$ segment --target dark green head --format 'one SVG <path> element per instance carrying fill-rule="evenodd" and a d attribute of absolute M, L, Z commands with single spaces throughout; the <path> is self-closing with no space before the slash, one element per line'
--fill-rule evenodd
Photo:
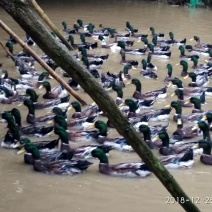
<path fill-rule="evenodd" d="M 64 117 L 65 119 L 66 117 L 66 110 L 64 113 L 63 110 L 59 107 L 54 107 L 52 110 L 52 112 L 56 115 L 60 115 Z"/>
<path fill-rule="evenodd" d="M 139 126 L 139 130 L 142 134 L 143 132 L 144 138 L 145 141 L 150 140 L 151 140 L 151 132 L 150 128 L 146 125 L 142 124 Z"/>
<path fill-rule="evenodd" d="M 125 99 L 125 104 L 129 107 L 129 111 L 135 113 L 138 108 L 138 107 L 133 99 Z"/>
<path fill-rule="evenodd" d="M 171 79 L 172 84 L 177 86 L 179 88 L 183 88 L 183 84 L 181 80 L 177 78 L 176 78 L 172 80 Z"/>
<path fill-rule="evenodd" d="M 175 95 L 179 98 L 177 99 L 183 100 L 184 99 L 184 95 L 182 90 L 180 89 L 176 89 L 175 91 Z"/>
<path fill-rule="evenodd" d="M 197 74 L 193 72 L 189 72 L 188 76 L 192 79 L 192 82 L 196 82 L 197 75 L 195 75 Z"/>
<path fill-rule="evenodd" d="M 54 117 L 54 120 L 55 124 L 56 124 L 62 127 L 66 130 L 67 130 L 67 123 L 64 117 L 65 116 L 57 115 Z"/>
<path fill-rule="evenodd" d="M 74 108 L 76 112 L 81 112 L 81 106 L 79 102 L 78 101 L 74 101 L 72 102 L 71 103 L 72 107 Z"/>
<path fill-rule="evenodd" d="M 169 32 L 170 39 L 173 41 L 174 39 L 174 33 L 173 32 Z"/>
<path fill-rule="evenodd" d="M 175 109 L 176 110 L 176 114 L 178 114 L 182 115 L 182 108 L 179 102 L 176 101 L 172 101 L 171 103 L 171 107 Z"/>
<path fill-rule="evenodd" d="M 198 143 L 198 148 L 202 148 L 203 150 L 203 154 L 211 155 L 211 142 L 209 141 L 204 140 L 200 140 Z"/>
<path fill-rule="evenodd" d="M 194 104 L 194 108 L 197 109 L 201 110 L 201 103 L 200 99 L 199 99 L 196 97 L 191 97 L 190 100 L 191 103 Z"/>
<path fill-rule="evenodd" d="M 169 147 L 169 136 L 167 132 L 166 131 L 162 131 L 158 133 L 159 138 L 162 140 L 162 146 L 165 147 Z"/>
<path fill-rule="evenodd" d="M 54 133 L 59 136 L 60 140 L 61 138 L 62 143 L 69 144 L 69 136 L 65 129 L 61 126 L 58 126 L 54 128 Z"/>
<path fill-rule="evenodd" d="M 20 143 L 21 144 L 25 144 L 23 145 L 28 144 L 32 144 L 29 138 L 25 137 L 26 138 L 21 138 Z"/>
<path fill-rule="evenodd" d="M 49 82 L 47 81 L 43 81 L 42 84 L 44 88 L 45 88 L 47 92 L 50 92 L 51 90 L 51 86 Z"/>
<path fill-rule="evenodd" d="M 40 153 L 38 148 L 32 143 L 28 143 L 24 145 L 24 149 L 25 149 L 27 153 L 31 153 L 34 159 L 36 160 L 40 160 Z"/>
<path fill-rule="evenodd" d="M 99 120 L 95 122 L 95 129 L 96 127 L 99 131 L 99 134 L 103 136 L 107 136 L 107 124 L 103 121 Z"/>
<path fill-rule="evenodd" d="M 147 46 L 151 52 L 154 52 L 154 45 L 153 45 L 149 43 L 148 42 Z"/>
<path fill-rule="evenodd" d="M 80 19 L 78 19 L 77 22 L 80 27 L 83 27 L 83 21 Z"/>
<path fill-rule="evenodd" d="M 108 164 L 108 159 L 105 153 L 102 149 L 98 148 L 97 148 L 93 150 L 92 149 L 91 155 L 94 157 L 99 159 L 100 161 L 100 163 L 104 163 Z"/>
<path fill-rule="evenodd" d="M 33 102 L 37 102 L 37 101 L 39 97 L 35 91 L 34 89 L 29 88 L 27 89 L 26 90 L 26 94 L 30 96 L 30 100 Z"/>
<path fill-rule="evenodd" d="M 4 119 L 9 123 L 7 124 L 11 123 L 14 123 L 14 119 L 11 113 L 7 112 L 5 112 L 1 115 L 2 119 Z"/>
<path fill-rule="evenodd" d="M 120 98 L 123 98 L 123 91 L 122 87 L 118 85 L 114 85 L 112 88 L 113 90 L 117 92 L 117 96 Z"/>
<path fill-rule="evenodd" d="M 209 113 L 209 112 L 205 114 L 205 118 L 208 122 L 208 124 L 211 124 L 212 122 L 212 113 Z"/>
<path fill-rule="evenodd" d="M 24 105 L 29 109 L 29 113 L 34 115 L 35 113 L 35 108 L 33 102 L 30 100 L 26 99 L 25 101 L 24 99 Z"/>
<path fill-rule="evenodd" d="M 74 37 L 71 35 L 69 35 L 68 37 L 68 41 L 72 44 L 70 45 L 74 45 Z"/>
<path fill-rule="evenodd" d="M 49 74 L 48 72 L 43 72 L 39 75 L 38 80 L 39 82 L 44 80 L 44 79 L 48 78 Z"/>
<path fill-rule="evenodd" d="M 171 64 L 167 64 L 167 69 L 168 69 L 167 73 L 170 78 L 172 75 L 172 65 Z"/>
<path fill-rule="evenodd" d="M 67 23 L 64 21 L 63 20 L 62 24 L 65 30 L 66 28 L 67 30 Z"/>
<path fill-rule="evenodd" d="M 123 41 L 118 41 L 117 47 L 118 46 L 125 50 L 126 48 L 125 42 Z"/>
<path fill-rule="evenodd" d="M 85 35 L 84 34 L 80 34 L 80 39 L 82 43 L 83 43 L 87 42 L 85 40 Z"/>
<path fill-rule="evenodd" d="M 141 88 L 142 86 L 140 80 L 136 78 L 133 78 L 131 82 L 133 84 L 136 86 L 136 91 L 141 92 Z"/>
<path fill-rule="evenodd" d="M 16 108 L 14 108 L 11 110 L 11 114 L 14 116 L 16 124 L 20 127 L 21 127 L 21 115 L 20 111 Z"/>
<path fill-rule="evenodd" d="M 185 50 L 184 46 L 180 45 L 179 48 L 181 54 L 179 55 L 181 56 L 185 56 Z"/>

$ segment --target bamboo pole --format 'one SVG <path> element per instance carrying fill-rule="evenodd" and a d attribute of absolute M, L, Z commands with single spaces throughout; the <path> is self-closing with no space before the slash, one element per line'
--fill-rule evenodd
<path fill-rule="evenodd" d="M 64 80 L 53 70 L 40 58 L 37 54 L 22 41 L 9 27 L 0 20 L 0 26 L 20 44 L 27 52 L 29 52 L 32 57 L 46 70 L 50 73 L 53 78 L 57 80 L 60 84 L 62 84 L 65 89 L 71 94 L 83 105 L 87 105 L 87 103 L 83 100 L 81 98 Z"/>
<path fill-rule="evenodd" d="M 40 7 L 35 0 L 27 0 L 30 4 L 35 10 L 44 21 L 56 34 L 62 42 L 69 50 L 74 50 L 74 49 L 63 36 L 57 28 L 51 21 L 45 13 Z"/>
<path fill-rule="evenodd" d="M 124 116 L 115 103 L 112 97 L 108 94 L 88 71 L 86 68 L 77 63 L 67 50 L 61 47 L 49 34 L 49 33 L 42 24 L 36 17 L 27 5 L 23 1 L 19 1 L 19 6 L 15 0 L 1 0 L 0 4 L 13 18 L 33 39 L 40 48 L 69 74 L 73 79 L 79 83 L 82 87 L 100 107 L 115 127 L 119 133 L 121 135 L 126 139 L 139 156 L 148 166 L 179 204 L 183 207 L 185 211 L 200 212 L 198 208 L 187 195 L 170 173 L 160 162 L 154 155 L 145 142 L 129 122 L 126 116 Z"/>
<path fill-rule="evenodd" d="M 6 48 L 0 40 L 0 44 L 7 54 L 8 55 L 10 56 L 13 61 L 15 61 L 14 57 L 13 56 Z"/>

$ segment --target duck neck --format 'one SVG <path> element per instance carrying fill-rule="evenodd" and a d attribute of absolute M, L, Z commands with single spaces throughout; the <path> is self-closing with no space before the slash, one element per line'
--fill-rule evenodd
<path fill-rule="evenodd" d="M 199 101 L 195 101 L 196 102 L 193 102 L 195 110 L 196 109 L 201 110 L 201 102 Z"/>
<path fill-rule="evenodd" d="M 141 93 L 141 87 L 142 87 L 140 82 L 136 82 L 135 87 L 136 85 L 136 91 Z"/>
<path fill-rule="evenodd" d="M 192 83 L 196 83 L 196 75 L 191 77 L 192 81 Z"/>
<path fill-rule="evenodd" d="M 20 127 L 22 126 L 21 121 L 21 114 L 20 113 L 18 114 L 17 113 L 13 114 L 13 115 L 15 119 L 16 124 Z"/>
<path fill-rule="evenodd" d="M 211 155 L 211 147 L 210 143 L 206 142 L 205 143 L 203 147 L 202 145 L 203 150 L 203 154 L 210 155 Z"/>
<path fill-rule="evenodd" d="M 35 114 L 35 110 L 34 105 L 30 105 L 29 107 L 28 105 L 28 114 L 30 114 L 34 116 Z"/>
<path fill-rule="evenodd" d="M 142 69 L 145 70 L 146 70 L 147 66 L 147 62 L 145 61 L 143 61 L 142 64 Z"/>
<path fill-rule="evenodd" d="M 151 132 L 149 128 L 147 132 L 146 130 L 143 134 L 144 136 L 144 140 L 147 141 L 151 141 Z"/>
<path fill-rule="evenodd" d="M 181 57 L 185 56 L 185 49 L 184 48 L 180 48 L 180 55 Z"/>
<path fill-rule="evenodd" d="M 180 100 L 184 100 L 184 96 L 182 91 L 180 90 L 177 95 L 178 99 Z"/>
<path fill-rule="evenodd" d="M 186 74 L 188 73 L 187 70 L 188 72 L 188 67 L 187 63 L 186 63 L 182 65 L 183 69 L 182 72 Z"/>
<path fill-rule="evenodd" d="M 122 89 L 119 89 L 115 92 L 117 92 L 117 97 L 121 99 L 123 98 L 123 93 Z"/>
<path fill-rule="evenodd" d="M 169 147 L 169 137 L 167 136 L 165 137 L 164 137 L 160 140 L 162 140 L 162 146 L 165 147 Z"/>
<path fill-rule="evenodd" d="M 203 139 L 206 140 L 210 141 L 211 140 L 209 130 L 208 124 L 206 127 L 202 129 L 203 135 Z"/>
<path fill-rule="evenodd" d="M 183 123 L 181 118 L 178 118 L 177 121 L 177 129 L 183 129 Z"/>
<path fill-rule="evenodd" d="M 60 141 L 64 144 L 69 144 L 69 138 L 68 133 L 64 130 L 65 131 L 61 132 L 58 134 L 60 139 L 62 140 Z"/>
<path fill-rule="evenodd" d="M 100 163 L 107 164 L 109 164 L 107 156 L 104 154 L 103 156 L 103 154 L 98 157 L 98 158 L 100 161 Z"/>
<path fill-rule="evenodd" d="M 176 112 L 176 114 L 181 115 L 182 115 L 182 107 L 179 105 L 174 107 Z"/>

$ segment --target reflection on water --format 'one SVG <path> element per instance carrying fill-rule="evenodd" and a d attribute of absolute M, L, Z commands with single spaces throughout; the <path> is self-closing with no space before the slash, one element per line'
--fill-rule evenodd
<path fill-rule="evenodd" d="M 157 210 L 178 212 L 183 210 L 176 204 L 166 204 L 166 197 L 171 196 L 154 175 L 145 179 L 122 179 L 105 176 L 98 172 L 98 163 L 94 159 L 95 165 L 89 168 L 87 173 L 78 176 L 72 177 L 49 176 L 34 172 L 31 166 L 24 165 L 22 156 L 17 156 L 16 152 L 0 149 L 0 182 L 1 198 L 0 211 L 34 211 L 81 211 L 85 212 L 98 211 L 109 211 L 113 212 L 120 211 L 153 211 Z M 77 19 L 82 19 L 86 25 L 91 22 L 95 24 L 97 29 L 99 23 L 116 28 L 120 32 L 124 32 L 125 22 L 129 21 L 134 27 L 139 29 L 139 33 L 149 33 L 147 29 L 151 26 L 155 27 L 156 32 L 163 32 L 166 36 L 170 31 L 174 32 L 175 39 L 180 40 L 186 37 L 189 43 L 189 39 L 195 35 L 199 36 L 202 42 L 211 43 L 211 11 L 202 9 L 197 10 L 160 4 L 156 2 L 124 1 L 38 1 L 53 22 L 61 29 L 60 25 L 63 20 L 67 21 L 69 29 Z M 211 180 L 212 171 L 210 167 L 200 164 L 198 157 L 194 166 L 191 170 L 172 170 L 171 172 L 185 190 L 190 196 L 203 198 L 211 195 L 211 190 L 209 184 Z M 143 92 L 162 87 L 162 83 L 167 71 L 165 67 L 170 62 L 173 66 L 173 75 L 180 78 L 181 66 L 175 66 L 179 61 L 179 51 L 177 47 L 172 47 L 172 55 L 170 59 L 165 59 L 153 58 L 152 62 L 157 65 L 159 80 L 155 81 L 141 78 L 140 73 L 140 67 L 136 70 L 130 70 L 130 74 L 139 78 L 142 82 L 142 88 Z M 119 64 L 121 55 L 110 52 L 109 60 L 105 62 L 101 72 L 119 72 L 123 67 Z M 124 161 L 137 161 L 140 159 L 134 154 L 114 152 L 111 152 L 110 161 L 113 163 Z M 0 8 L 0 18 L 20 36 L 24 39 L 25 34 L 11 18 Z M 18 77 L 19 73 L 14 70 L 14 65 L 9 59 L 5 57 L 5 52 L 0 48 L 0 63 L 3 63 L 3 68 L 9 70 L 10 76 Z M 177 98 L 169 96 L 175 89 L 170 88 L 167 100 L 158 100 L 154 108 L 161 108 Z M 134 90 L 134 85 L 129 85 L 124 91 L 124 98 L 131 97 Z M 199 206 L 202 211 L 211 211 L 211 205 L 201 201 Z M 8 35 L 0 28 L 1 41 L 6 42 Z M 133 56 L 127 55 L 127 59 L 135 59 L 140 61 L 147 56 Z M 209 109 L 211 104 L 211 99 L 207 98 L 207 105 L 203 106 L 204 110 Z M 24 107 L 20 107 L 24 122 L 27 112 Z M 82 91 L 79 93 L 90 103 L 93 101 Z M 14 107 L 14 105 L 1 105 L 1 110 L 9 109 Z M 170 118 L 171 125 L 169 129 L 170 133 L 174 131 L 176 127 Z M 93 51 L 99 54 L 104 54 L 109 51 L 100 49 Z M 135 42 L 134 47 L 142 48 L 143 44 Z M 38 111 L 35 113 L 39 115 L 47 113 L 46 111 Z M 185 79 L 183 85 L 188 85 L 189 79 Z M 204 63 L 205 57 L 201 56 L 200 63 Z M 118 134 L 112 129 L 110 136 Z M 15 52 L 22 50 L 16 45 Z M 183 113 L 189 113 L 190 109 L 183 110 Z M 1 128 L 4 132 L 5 125 L 1 123 Z M 116 94 L 112 92 L 110 95 L 115 98 Z M 88 38 L 87 42 L 93 42 L 93 40 Z M 37 52 L 41 53 L 38 48 L 34 47 Z M 79 40 L 76 36 L 76 44 Z M 3 132 L 0 137 L 3 138 L 4 134 Z M 57 71 L 59 74 L 60 70 L 58 67 Z M 44 92 L 39 90 L 39 93 Z"/>

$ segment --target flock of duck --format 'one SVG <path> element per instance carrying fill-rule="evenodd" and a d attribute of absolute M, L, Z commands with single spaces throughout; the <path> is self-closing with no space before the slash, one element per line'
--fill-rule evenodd
<path fill-rule="evenodd" d="M 84 25 L 82 20 L 78 20 L 70 30 L 66 22 L 62 21 L 63 32 L 68 41 L 76 51 L 74 58 L 87 67 L 88 71 L 92 74 L 107 92 L 114 92 L 118 95 L 114 101 L 142 137 L 150 149 L 161 154 L 158 158 L 167 169 L 190 168 L 194 165 L 194 158 L 199 156 L 202 163 L 208 165 L 212 165 L 210 132 L 212 128 L 212 111 L 202 110 L 201 105 L 205 104 L 208 96 L 212 96 L 212 87 L 207 87 L 212 70 L 212 45 L 199 42 L 200 38 L 196 36 L 192 38 L 197 42 L 193 46 L 186 44 L 186 38 L 180 41 L 175 40 L 173 31 L 168 34 L 170 38 L 166 39 L 164 33 L 157 33 L 152 26 L 149 30 L 150 34 L 140 34 L 130 23 L 126 21 L 125 33 L 119 33 L 115 28 L 105 27 L 100 23 L 98 30 L 92 23 Z M 151 171 L 142 161 L 134 162 L 125 162 L 117 164 L 109 164 L 109 151 L 133 152 L 132 148 L 123 137 L 110 137 L 109 133 L 113 126 L 109 119 L 107 123 L 100 118 L 106 116 L 95 102 L 82 109 L 79 101 L 70 101 L 70 96 L 61 84 L 52 88 L 51 83 L 52 77 L 46 72 L 41 72 L 35 69 L 36 61 L 25 51 L 15 54 L 13 48 L 16 42 L 11 36 L 5 44 L 12 56 L 15 68 L 20 74 L 20 78 L 13 78 L 9 75 L 13 70 L 5 71 L 3 62 L 0 67 L 1 71 L 0 100 L 1 104 L 14 104 L 14 108 L 9 111 L 1 111 L 2 125 L 6 122 L 8 129 L 1 143 L 2 148 L 17 150 L 17 154 L 24 153 L 24 163 L 33 165 L 34 170 L 45 173 L 67 175 L 74 175 L 85 172 L 93 163 L 88 160 L 94 158 L 99 159 L 99 171 L 107 175 L 131 177 L 145 177 L 150 175 Z M 164 80 L 158 79 L 157 66 L 151 62 L 151 58 L 170 58 L 172 48 L 180 49 L 179 63 L 182 67 L 181 78 L 173 77 L 171 63 L 167 64 L 167 75 Z M 121 57 L 120 63 L 124 68 L 118 73 L 100 73 L 105 62 L 110 60 L 110 53 L 115 53 Z M 157 100 L 166 98 L 170 87 L 175 89 L 173 95 L 177 96 L 177 100 L 172 102 L 164 108 L 154 109 Z M 142 80 L 151 82 L 156 78 L 166 85 L 156 90 L 142 93 Z M 79 91 L 81 86 L 62 70 L 61 76 L 66 78 L 68 83 L 74 90 Z M 123 94 L 128 84 L 133 84 L 136 88 L 131 98 L 123 99 Z M 27 126 L 22 126 L 22 115 L 19 109 L 20 104 L 28 109 L 26 120 Z M 57 64 L 46 55 L 39 56 L 54 70 L 58 68 Z M 141 56 L 141 62 L 125 59 L 128 54 Z M 101 48 L 108 49 L 106 55 L 94 54 L 90 52 Z M 140 68 L 141 78 L 136 78 L 128 71 Z M 170 121 L 176 122 L 176 129 L 171 135 L 168 131 Z M 36 112 L 44 108 L 49 112 L 42 116 L 37 116 Z M 27 35 L 25 42 L 33 48 L 34 41 Z M 183 87 L 183 78 L 192 78 L 187 87 Z M 191 107 L 191 113 L 184 115 L 182 111 L 184 107 Z M 72 142 L 82 142 L 84 145 L 72 148 Z M 135 41 L 143 43 L 141 48 L 133 48 Z M 197 64 L 201 54 L 205 59 L 205 64 Z M 45 94 L 36 94 L 41 89 L 45 89 Z M 74 38 L 82 40 L 79 44 L 74 43 Z M 52 140 L 48 137 L 53 134 L 58 138 Z M 170 117 L 172 109 L 176 110 L 174 116 Z M 94 42 L 85 42 L 88 37 Z M 40 137 L 45 137 L 46 140 L 38 141 Z M 189 71 L 189 63 L 192 63 L 192 67 Z M 54 33 L 51 35 L 58 39 Z M 93 143 L 86 145 L 88 141 Z M 150 123 L 161 122 L 149 125 Z"/>

